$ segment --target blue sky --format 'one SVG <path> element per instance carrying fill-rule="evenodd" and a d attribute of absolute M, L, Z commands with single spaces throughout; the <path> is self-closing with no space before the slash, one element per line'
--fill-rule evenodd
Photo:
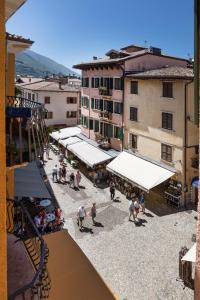
<path fill-rule="evenodd" d="M 119 48 L 131 44 L 144 45 L 145 39 L 148 46 L 160 47 L 166 53 L 187 58 L 189 53 L 193 57 L 193 0 L 170 0 L 166 1 L 154 0 L 128 0 L 124 1 L 114 0 L 103 0 L 99 1 L 91 0 L 77 0 L 73 1 L 67 0 L 28 0 L 25 4 L 7 23 L 7 31 L 30 38 L 36 42 L 31 49 L 71 68 L 73 64 L 88 60 L 95 56 L 101 57 L 111 48 Z"/>

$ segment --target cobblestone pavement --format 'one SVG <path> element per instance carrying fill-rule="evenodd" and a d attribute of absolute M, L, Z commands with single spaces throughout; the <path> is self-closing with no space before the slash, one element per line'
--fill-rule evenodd
<path fill-rule="evenodd" d="M 196 230 L 196 222 L 194 218 L 197 212 L 189 211 L 178 212 L 173 209 L 170 214 L 167 206 L 166 209 L 167 214 L 156 215 L 153 210 L 149 211 L 145 215 L 139 214 L 140 222 L 137 227 L 133 222 L 128 222 L 128 202 L 124 195 L 117 191 L 117 202 L 112 202 L 109 197 L 109 190 L 97 188 L 83 175 L 81 183 L 82 187 L 80 191 L 76 191 L 65 184 L 53 183 L 51 173 L 53 166 L 58 163 L 57 159 L 53 153 L 50 154 L 51 160 L 48 161 L 45 168 L 47 174 L 53 190 L 66 220 L 65 226 L 69 232 L 90 260 L 102 277 L 111 288 L 121 299 L 134 300 L 177 300 L 181 299 L 184 300 L 193 299 L 193 292 L 187 288 L 183 289 L 182 283 L 177 281 L 178 275 L 178 254 L 181 247 L 185 245 L 190 248 L 193 243 L 191 239 Z M 76 223 L 76 215 L 78 207 L 83 204 L 88 209 L 95 200 L 97 207 L 97 216 L 98 226 L 93 226 L 90 217 L 86 218 L 85 223 L 86 231 L 80 232 Z M 68 164 L 67 168 L 68 176 L 73 169 Z M 164 204 L 162 209 L 164 213 L 165 205 Z"/>

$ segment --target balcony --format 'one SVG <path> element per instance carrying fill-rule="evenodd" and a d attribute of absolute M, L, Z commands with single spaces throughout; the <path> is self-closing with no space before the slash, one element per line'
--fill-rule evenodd
<path fill-rule="evenodd" d="M 20 97 L 11 96 L 7 96 L 6 103 L 6 142 L 7 166 L 11 166 L 17 164 L 30 161 L 37 158 L 43 156 L 44 146 L 48 141 L 48 135 L 44 120 L 45 110 L 43 104 Z"/>
<path fill-rule="evenodd" d="M 49 253 L 47 246 L 32 219 L 28 211 L 22 202 L 8 199 L 7 202 L 7 224 L 9 253 L 8 258 L 8 270 L 8 274 L 9 300 L 21 299 L 25 300 L 34 299 L 44 299 L 48 298 L 51 285 L 51 282 L 48 273 L 47 264 Z M 11 255 L 14 248 L 16 251 L 16 259 Z M 27 262 L 27 254 L 31 260 Z M 19 278 L 20 272 L 24 275 Z M 17 272 L 17 274 L 13 274 L 13 272 Z"/>
<path fill-rule="evenodd" d="M 191 167 L 197 169 L 199 169 L 199 158 L 192 158 L 191 161 Z"/>
<path fill-rule="evenodd" d="M 99 114 L 99 115 L 100 120 L 104 121 L 102 120 L 108 121 L 112 121 L 112 113 L 107 111 L 108 110 L 104 111 L 101 111 Z"/>
<path fill-rule="evenodd" d="M 104 96 L 108 96 L 110 98 L 112 95 L 112 89 L 110 89 L 106 87 L 99 87 L 99 95 Z"/>

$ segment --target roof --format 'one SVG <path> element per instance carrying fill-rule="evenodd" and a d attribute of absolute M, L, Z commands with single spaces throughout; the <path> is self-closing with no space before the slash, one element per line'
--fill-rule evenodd
<path fill-rule="evenodd" d="M 127 74 L 126 77 L 141 79 L 157 79 L 161 78 L 166 79 L 193 79 L 194 75 L 193 69 L 191 68 L 176 66 L 172 66 L 170 67 L 165 67 L 157 69 L 150 70 L 142 72 L 137 73 Z"/>
<path fill-rule="evenodd" d="M 49 250 L 48 263 L 48 270 L 51 280 L 51 288 L 49 292 L 49 300 L 56 300 L 54 299 L 65 300 L 67 299 L 74 300 L 82 299 L 80 300 L 117 300 L 118 298 L 113 293 L 103 280 L 89 260 L 77 244 L 72 238 L 66 229 L 49 234 L 43 236 Z"/>
<path fill-rule="evenodd" d="M 5 2 L 6 16 L 6 20 L 8 20 L 22 5 L 28 0 L 6 0 Z"/>
<path fill-rule="evenodd" d="M 108 161 L 112 159 L 112 157 L 111 156 L 90 144 L 84 141 L 83 141 L 67 146 L 67 149 L 71 152 L 81 160 L 87 165 L 92 168 L 99 164 L 101 164 Z"/>
<path fill-rule="evenodd" d="M 29 39 L 30 38 L 25 38 L 21 36 L 19 36 L 15 34 L 11 34 L 7 32 L 6 35 L 6 39 L 10 41 L 14 41 L 28 44 L 32 45 L 32 44 L 35 42 Z"/>
<path fill-rule="evenodd" d="M 63 92 L 76 92 L 80 91 L 80 87 L 78 86 L 66 84 L 61 85 L 61 89 L 58 82 L 54 82 L 42 80 L 43 81 L 32 83 L 25 84 L 24 83 L 23 88 L 31 90 L 40 91 L 46 91 Z"/>
<path fill-rule="evenodd" d="M 20 77 L 15 80 L 21 79 L 20 80 L 24 81 L 22 83 L 18 83 L 17 81 L 15 83 L 17 86 L 23 86 L 25 85 L 34 83 L 44 81 L 44 80 L 43 78 L 27 77 Z"/>
<path fill-rule="evenodd" d="M 126 57 L 113 58 L 107 57 L 96 59 L 87 62 L 83 62 L 79 64 L 74 65 L 73 68 L 80 69 L 87 67 L 106 65 L 115 65 L 135 57 L 137 57 L 149 54 L 150 55 L 160 56 L 164 57 L 188 62 L 188 59 L 178 57 L 170 56 L 165 54 L 161 54 L 153 53 L 151 48 L 142 48 L 142 50 L 132 52 L 128 52 L 124 50 L 122 50 L 128 48 L 126 47 L 125 47 L 121 50 L 118 51 L 113 49 L 107 52 L 107 54 L 111 53 L 111 52 L 115 51 L 115 53 L 123 53 L 127 54 Z"/>
<path fill-rule="evenodd" d="M 174 175 L 172 171 L 152 162 L 146 160 L 146 159 L 127 152 L 123 151 L 112 161 L 106 167 L 108 171 L 128 181 L 134 185 L 148 192 L 151 189 L 155 187 Z"/>

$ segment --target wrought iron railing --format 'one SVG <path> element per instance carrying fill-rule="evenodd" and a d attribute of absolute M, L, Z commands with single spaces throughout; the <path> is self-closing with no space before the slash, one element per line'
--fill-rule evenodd
<path fill-rule="evenodd" d="M 31 282 L 22 287 L 17 290 L 11 295 L 9 296 L 9 300 L 21 299 L 25 300 L 32 299 L 36 299 L 41 300 L 49 298 L 49 292 L 51 287 L 51 283 L 48 272 L 47 267 L 47 262 L 49 254 L 49 250 L 40 233 L 34 223 L 29 213 L 23 203 L 24 202 L 11 200 L 9 199 L 7 203 L 9 219 L 7 225 L 8 230 L 13 229 L 12 232 L 23 241 L 27 251 L 29 255 L 35 269 L 35 274 Z M 27 227 L 30 227 L 31 233 L 28 234 Z M 13 228 L 11 227 L 13 223 Z"/>
<path fill-rule="evenodd" d="M 7 96 L 6 106 L 9 107 L 20 107 L 36 109 L 44 109 L 44 104 L 34 101 L 21 97 L 17 96 Z"/>

